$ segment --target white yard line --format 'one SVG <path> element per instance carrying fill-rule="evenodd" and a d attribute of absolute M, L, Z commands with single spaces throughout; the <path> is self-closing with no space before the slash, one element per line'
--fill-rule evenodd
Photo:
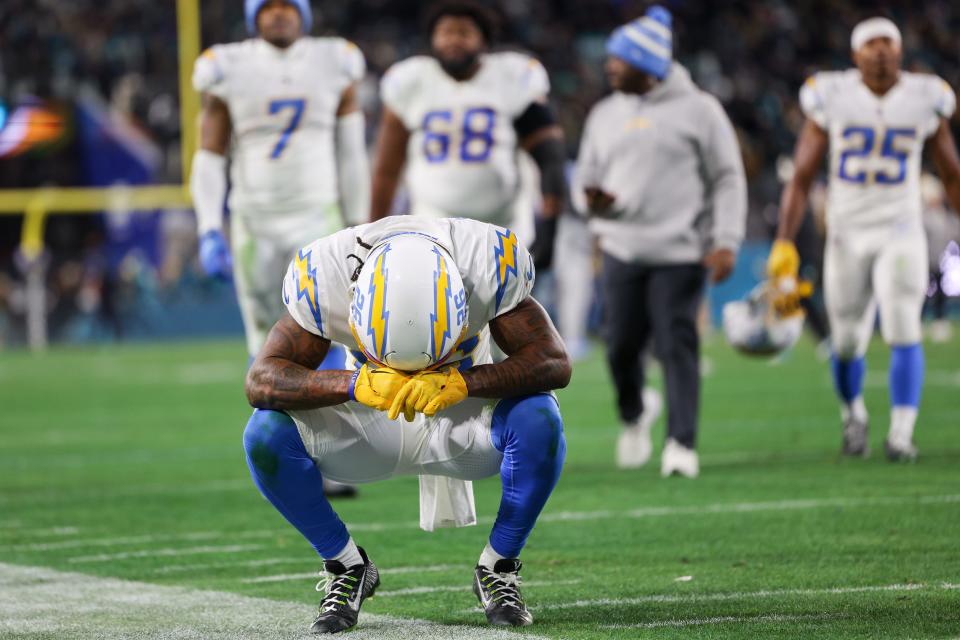
<path fill-rule="evenodd" d="M 201 531 L 161 534 L 152 534 L 132 536 L 106 537 L 67 540 L 47 543 L 34 543 L 0 546 L 0 550 L 29 551 L 47 551 L 76 548 L 107 547 L 177 541 L 193 541 L 233 539 L 265 538 L 288 535 L 297 533 L 292 529 L 269 529 L 232 532 L 228 533 L 220 531 Z"/>
<path fill-rule="evenodd" d="M 732 623 L 752 623 L 775 622 L 808 621 L 818 621 L 842 618 L 842 615 L 828 614 L 770 614 L 755 616 L 722 616 L 706 618 L 675 619 L 633 624 L 622 624 L 600 625 L 604 629 L 614 630 L 637 629 L 649 629 L 669 627 L 675 628 Z"/>
<path fill-rule="evenodd" d="M 414 573 L 421 573 L 442 572 L 456 570 L 463 570 L 469 573 L 470 567 L 466 565 L 449 565 L 442 565 L 414 566 L 389 568 L 389 567 L 378 569 L 382 575 L 392 575 Z M 239 580 L 240 583 L 251 584 L 295 581 L 312 579 L 317 581 L 319 574 L 319 570 L 316 571 L 253 577 Z M 300 564 L 306 564 L 302 559 Z M 319 564 L 320 559 L 314 561 Z M 378 592 L 379 596 L 384 592 Z"/>
<path fill-rule="evenodd" d="M 537 609 L 542 610 L 615 606 L 626 606 L 659 603 L 679 603 L 692 604 L 696 603 L 764 598 L 771 598 L 805 596 L 838 595 L 872 592 L 891 592 L 914 591 L 928 588 L 922 584 L 893 584 L 889 585 L 799 589 L 762 590 L 750 592 L 730 592 L 678 594 L 657 594 L 627 598 L 605 598 L 541 604 Z"/>
<path fill-rule="evenodd" d="M 273 558 L 266 558 L 254 560 L 240 561 L 235 560 L 223 562 L 197 563 L 178 565 L 170 565 L 159 567 L 150 568 L 148 573 L 155 574 L 164 574 L 197 571 L 202 571 L 210 569 L 214 569 L 244 567 L 254 567 L 289 564 L 297 564 L 302 565 L 308 561 L 307 556 L 298 558 L 287 557 Z"/>
<path fill-rule="evenodd" d="M 229 638 L 233 640 L 281 640 L 310 638 L 308 628 L 315 613 L 315 605 L 242 596 L 237 594 L 157 585 L 0 563 L 0 638 L 62 637 L 74 640 L 204 640 L 211 638 Z M 349 634 L 350 640 L 461 640 L 465 638 L 484 640 L 514 640 L 518 637 L 511 632 L 491 627 L 442 624 L 424 620 L 396 618 L 362 612 L 358 627 Z M 477 623 L 483 622 L 482 614 L 477 614 Z"/>
<path fill-rule="evenodd" d="M 223 545 L 219 546 L 204 546 L 181 548 L 166 548 L 93 555 L 73 557 L 67 560 L 71 563 L 78 563 L 105 562 L 133 558 L 156 557 L 175 557 L 186 555 L 218 554 L 237 553 L 262 549 L 263 545 Z"/>
<path fill-rule="evenodd" d="M 726 503 L 680 506 L 652 506 L 626 510 L 565 511 L 543 513 L 538 521 L 542 523 L 572 522 L 611 519 L 637 519 L 683 515 L 742 514 L 758 512 L 802 510 L 843 507 L 852 508 L 883 506 L 960 503 L 960 494 L 942 494 L 944 495 L 803 499 L 762 502 Z M 150 544 L 160 542 L 270 538 L 296 534 L 295 530 L 291 528 L 232 532 L 205 531 L 104 538 L 77 539 L 47 543 L 37 543 L 0 546 L 0 550 L 29 551 L 47 551 L 59 549 L 120 546 L 130 544 Z M 349 530 L 353 533 L 391 531 L 419 528 L 417 521 L 347 523 Z M 491 517 L 480 517 L 477 524 L 490 525 L 495 520 Z"/>
<path fill-rule="evenodd" d="M 446 592 L 469 592 L 471 588 L 470 584 L 465 585 L 461 585 L 416 587 L 392 590 L 378 590 L 375 597 L 397 597 L 404 596 Z M 538 581 L 522 582 L 522 589 L 530 588 L 545 587 L 577 584 L 583 581 L 579 579 L 571 580 L 547 581 Z"/>

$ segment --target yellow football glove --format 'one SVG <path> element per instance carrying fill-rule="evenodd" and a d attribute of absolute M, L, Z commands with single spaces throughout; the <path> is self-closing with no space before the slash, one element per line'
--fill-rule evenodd
<path fill-rule="evenodd" d="M 378 410 L 385 411 L 390 408 L 397 394 L 410 379 L 408 375 L 388 367 L 372 368 L 365 363 L 353 376 L 350 392 L 351 399 Z"/>
<path fill-rule="evenodd" d="M 799 268 L 799 256 L 796 247 L 792 241 L 781 239 L 774 241 L 767 263 L 767 273 L 769 278 L 775 282 L 783 278 L 790 278 L 797 279 Z"/>
<path fill-rule="evenodd" d="M 415 374 L 395 396 L 387 417 L 395 420 L 402 412 L 407 421 L 412 421 L 416 411 L 431 416 L 464 400 L 468 394 L 466 383 L 456 367 L 450 367 L 441 371 L 426 371 Z"/>
<path fill-rule="evenodd" d="M 789 277 L 785 277 L 771 283 L 772 290 L 771 303 L 773 308 L 777 315 L 784 318 L 803 313 L 801 305 L 802 300 L 811 296 L 813 292 L 813 286 L 811 282 L 806 280 L 797 280 Z"/>

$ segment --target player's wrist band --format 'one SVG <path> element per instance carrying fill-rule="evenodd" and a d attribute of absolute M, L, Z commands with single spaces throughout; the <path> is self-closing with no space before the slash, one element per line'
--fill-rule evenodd
<path fill-rule="evenodd" d="M 359 367 L 352 375 L 350 384 L 348 390 L 348 396 L 350 400 L 356 402 L 355 389 L 357 380 L 363 367 Z"/>

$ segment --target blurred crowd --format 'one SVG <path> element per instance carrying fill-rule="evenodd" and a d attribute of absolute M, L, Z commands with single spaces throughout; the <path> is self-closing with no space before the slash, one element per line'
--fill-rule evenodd
<path fill-rule="evenodd" d="M 749 238 L 767 238 L 773 225 L 780 188 L 776 161 L 790 152 L 801 120 L 796 94 L 806 76 L 817 70 L 849 67 L 849 36 L 854 23 L 877 12 L 875 3 L 854 0 L 758 1 L 662 0 L 674 15 L 674 55 L 689 68 L 697 84 L 720 99 L 738 130 L 750 187 Z M 160 152 L 156 181 L 181 181 L 175 3 L 148 0 L 4 0 L 0 5 L 0 106 L 9 107 L 34 98 L 67 104 L 83 92 L 96 93 L 114 115 L 125 119 L 147 135 Z M 632 0 L 513 0 L 499 3 L 504 17 L 501 45 L 533 51 L 551 73 L 553 103 L 566 132 L 570 157 L 575 155 L 582 123 L 590 106 L 607 91 L 602 66 L 605 39 L 614 27 L 641 14 L 649 3 Z M 316 34 L 340 34 L 357 42 L 367 58 L 369 74 L 363 93 L 372 134 L 377 122 L 377 79 L 390 64 L 427 47 L 420 18 L 425 3 L 417 0 L 313 0 Z M 955 39 L 960 30 L 960 9 L 954 0 L 888 0 L 883 11 L 900 26 L 904 39 L 904 67 L 939 74 L 955 89 L 960 88 L 960 50 Z M 0 158 L 0 188 L 69 184 L 78 176 L 74 156 L 67 152 L 51 156 Z M 241 0 L 202 0 L 202 46 L 246 38 Z M 10 274 L 20 221 L 0 218 L 0 267 Z M 57 249 L 81 257 L 99 228 L 95 223 L 74 223 L 82 228 Z"/>

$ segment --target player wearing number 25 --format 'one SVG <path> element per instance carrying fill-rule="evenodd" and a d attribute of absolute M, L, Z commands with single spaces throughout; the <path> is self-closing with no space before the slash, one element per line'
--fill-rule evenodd
<path fill-rule="evenodd" d="M 867 416 L 861 393 L 865 369 L 864 357 L 879 305 L 881 332 L 892 350 L 889 375 L 891 418 L 885 449 L 890 460 L 914 459 L 916 452 L 912 439 L 923 379 L 920 317 L 927 285 L 926 242 L 921 217 L 920 169 L 923 144 L 929 138 L 932 143 L 932 156 L 952 207 L 960 212 L 960 164 L 948 121 L 955 109 L 955 94 L 944 81 L 933 75 L 909 73 L 901 70 L 901 37 L 898 28 L 886 18 L 872 18 L 858 24 L 852 32 L 851 47 L 856 70 L 817 73 L 800 90 L 800 103 L 806 117 L 795 150 L 795 173 L 782 195 L 778 235 L 768 262 L 768 273 L 773 281 L 795 281 L 798 259 L 792 241 L 802 220 L 809 189 L 829 149 L 829 185 L 827 205 L 827 244 L 824 269 L 824 291 L 831 331 L 834 383 L 840 400 L 843 425 L 843 454 L 867 456 Z"/>
<path fill-rule="evenodd" d="M 245 13 L 250 40 L 211 47 L 196 62 L 192 83 L 202 96 L 199 149 L 194 156 L 191 184 L 201 240 L 201 263 L 209 275 L 229 275 L 233 253 L 236 286 L 251 357 L 260 350 L 267 332 L 285 312 L 276 289 L 296 249 L 343 228 L 346 222 L 366 222 L 369 204 L 369 170 L 364 141 L 364 119 L 358 103 L 356 85 L 366 72 L 363 55 L 355 45 L 338 37 L 309 38 L 312 17 L 307 0 L 245 0 Z M 225 246 L 222 231 L 228 153 L 230 158 L 231 253 Z"/>
<path fill-rule="evenodd" d="M 538 227 L 533 253 L 538 267 L 548 265 L 556 221 L 565 193 L 564 165 L 565 155 L 561 130 L 546 102 L 550 83 L 543 65 L 527 55 L 514 52 L 488 52 L 496 31 L 496 18 L 482 5 L 469 0 L 445 0 L 430 7 L 427 22 L 432 54 L 411 57 L 392 66 L 382 79 L 381 92 L 384 109 L 374 167 L 372 221 L 388 215 L 404 167 L 411 201 L 411 214 L 432 217 L 466 217 L 515 229 L 525 241 L 523 214 L 516 204 L 521 184 L 518 153 L 521 148 L 530 154 L 539 167 L 544 221 Z"/>

